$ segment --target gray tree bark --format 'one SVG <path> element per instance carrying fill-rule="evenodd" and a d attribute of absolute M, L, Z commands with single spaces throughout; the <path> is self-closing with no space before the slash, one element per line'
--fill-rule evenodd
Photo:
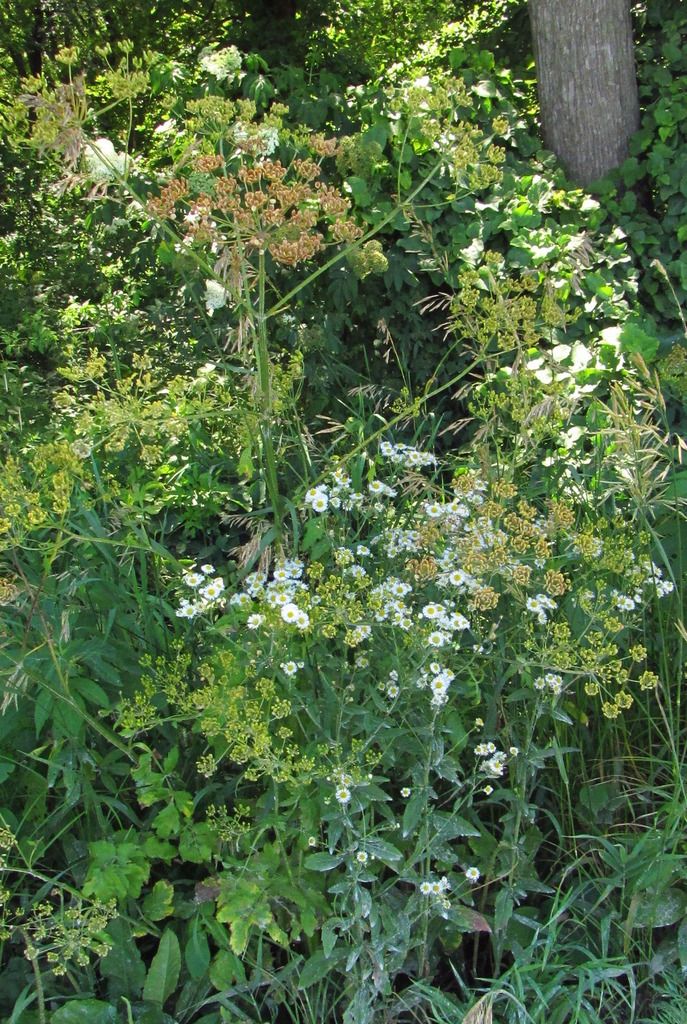
<path fill-rule="evenodd" d="M 557 155 L 571 181 L 584 186 L 601 177 L 619 165 L 628 154 L 629 137 L 639 128 L 639 109 L 629 0 L 528 0 L 537 72 L 544 144 Z"/>

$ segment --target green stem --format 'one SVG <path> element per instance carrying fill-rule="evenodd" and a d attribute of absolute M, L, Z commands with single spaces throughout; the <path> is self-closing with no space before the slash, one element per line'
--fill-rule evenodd
<path fill-rule="evenodd" d="M 264 252 L 260 250 L 258 269 L 258 307 L 254 333 L 254 341 L 260 409 L 261 431 L 266 485 L 273 511 L 273 518 L 277 542 L 281 541 L 283 530 L 283 506 L 279 488 L 277 465 L 272 433 L 273 404 L 271 371 L 267 335 L 267 324 L 265 310 L 265 293 L 266 273 Z"/>
<path fill-rule="evenodd" d="M 37 958 L 29 954 L 29 943 L 28 938 L 25 933 L 22 933 L 26 946 L 26 952 L 34 974 L 36 994 L 37 998 L 39 1024 L 47 1024 L 47 1019 L 44 989 L 40 970 Z"/>

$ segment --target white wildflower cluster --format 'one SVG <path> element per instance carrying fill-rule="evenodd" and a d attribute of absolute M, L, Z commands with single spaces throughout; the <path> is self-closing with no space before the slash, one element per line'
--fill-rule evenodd
<path fill-rule="evenodd" d="M 183 583 L 194 592 L 193 599 L 183 597 L 176 612 L 176 617 L 192 619 L 200 614 L 218 607 L 223 602 L 225 586 L 223 579 L 219 577 L 210 578 L 215 572 L 214 566 L 205 563 L 198 569 L 191 569 L 183 576 Z"/>
<path fill-rule="evenodd" d="M 226 48 L 216 50 L 212 47 L 207 47 L 202 50 L 199 56 L 199 62 L 202 69 L 219 81 L 231 78 L 241 69 L 242 59 L 240 52 L 234 45 Z"/>
<path fill-rule="evenodd" d="M 455 678 L 455 672 L 435 661 L 430 663 L 427 668 L 422 670 L 416 682 L 417 687 L 423 689 L 428 688 L 431 694 L 431 706 L 438 708 L 446 704 L 448 697 L 448 691 L 451 683 Z"/>
<path fill-rule="evenodd" d="M 130 165 L 130 159 L 126 153 L 117 152 L 112 142 L 106 138 L 99 138 L 89 144 L 84 154 L 84 159 L 86 171 L 90 178 L 96 181 L 104 182 L 112 180 L 117 177 L 125 177 Z"/>
<path fill-rule="evenodd" d="M 397 496 L 397 491 L 379 479 L 376 479 L 369 482 L 368 486 L 368 490 L 370 494 L 376 497 L 387 497 L 392 498 Z"/>
<path fill-rule="evenodd" d="M 630 612 L 642 607 L 646 600 L 653 593 L 660 598 L 671 594 L 674 590 L 674 584 L 670 581 L 663 578 L 663 571 L 652 560 L 644 559 L 631 571 L 631 578 L 634 588 L 631 593 L 621 593 L 615 589 L 611 591 L 611 596 L 616 609 L 623 612 Z"/>
<path fill-rule="evenodd" d="M 350 802 L 352 795 L 353 780 L 351 776 L 343 772 L 339 772 L 332 780 L 335 785 L 334 795 L 337 802 L 344 807 Z"/>
<path fill-rule="evenodd" d="M 308 586 L 300 580 L 304 567 L 303 562 L 297 559 L 289 559 L 276 562 L 270 581 L 265 572 L 254 572 L 244 579 L 244 590 L 233 594 L 229 601 L 230 606 L 246 609 L 254 608 L 254 601 L 263 601 L 268 608 L 278 610 L 283 623 L 294 626 L 301 631 L 307 629 L 310 623 L 309 614 L 297 603 L 303 596 L 308 594 Z M 246 624 L 249 629 L 256 630 L 266 622 L 266 615 L 261 612 L 253 612 L 248 617 Z"/>
<path fill-rule="evenodd" d="M 363 495 L 353 490 L 351 478 L 339 467 L 331 475 L 329 484 L 322 483 L 308 490 L 305 495 L 304 504 L 314 511 L 320 513 L 326 512 L 329 508 L 340 509 L 347 511 L 360 506 L 364 500 Z"/>
<path fill-rule="evenodd" d="M 386 441 L 381 441 L 379 450 L 381 456 L 395 464 L 401 465 L 407 468 L 424 468 L 430 466 L 434 467 L 437 463 L 436 457 L 432 454 L 402 443 L 393 443 Z"/>
<path fill-rule="evenodd" d="M 396 670 L 392 670 L 389 674 L 387 683 L 385 687 L 385 693 L 392 701 L 400 694 L 400 688 L 398 684 L 399 675 Z"/>
<path fill-rule="evenodd" d="M 563 689 L 563 679 L 560 674 L 548 671 L 545 675 L 536 677 L 533 683 L 533 687 L 540 692 L 549 690 L 554 696 L 560 695 Z"/>
<path fill-rule="evenodd" d="M 526 607 L 528 611 L 535 615 L 539 623 L 544 624 L 548 621 L 548 613 L 557 608 L 557 603 L 546 594 L 540 593 L 535 596 L 531 596 L 526 599 Z"/>
<path fill-rule="evenodd" d="M 478 744 L 474 750 L 476 756 L 483 759 L 479 765 L 479 770 L 491 778 L 503 777 L 507 762 L 507 756 L 505 752 L 498 750 L 493 742 L 489 741 Z"/>
<path fill-rule="evenodd" d="M 228 291 L 218 282 L 212 279 L 206 279 L 205 284 L 206 288 L 204 298 L 207 313 L 211 318 L 215 311 L 222 308 L 227 304 L 228 296 Z"/>
<path fill-rule="evenodd" d="M 379 623 L 388 622 L 406 631 L 411 630 L 413 623 L 413 613 L 411 607 L 405 603 L 405 597 L 412 593 L 412 585 L 391 575 L 381 583 L 372 588 L 370 595 L 370 605 L 374 610 L 374 620 Z"/>
<path fill-rule="evenodd" d="M 450 888 L 449 880 L 445 875 L 438 879 L 429 879 L 422 881 L 419 885 L 419 890 L 422 896 L 439 898 L 444 908 L 448 909 L 450 905 L 446 895 Z"/>
<path fill-rule="evenodd" d="M 387 531 L 384 537 L 384 544 L 383 549 L 386 555 L 390 558 L 394 558 L 400 554 L 405 553 L 414 553 L 418 551 L 420 546 L 420 532 L 414 529 L 392 528 Z"/>

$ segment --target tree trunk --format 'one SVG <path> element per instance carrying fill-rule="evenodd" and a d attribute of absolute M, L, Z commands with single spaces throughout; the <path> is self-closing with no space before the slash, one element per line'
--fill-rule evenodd
<path fill-rule="evenodd" d="M 618 166 L 628 154 L 629 137 L 639 128 L 639 109 L 629 0 L 528 0 L 538 79 L 538 86 L 544 142 L 558 157 L 571 181 L 581 185 L 589 184 Z"/>

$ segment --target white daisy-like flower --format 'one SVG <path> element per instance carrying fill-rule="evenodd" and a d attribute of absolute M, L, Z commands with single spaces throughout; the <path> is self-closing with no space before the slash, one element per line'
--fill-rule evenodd
<path fill-rule="evenodd" d="M 281 607 L 280 613 L 283 621 L 289 624 L 295 624 L 299 618 L 300 610 L 294 603 L 286 601 Z"/>
<path fill-rule="evenodd" d="M 294 661 L 289 661 L 281 663 L 280 668 L 287 676 L 291 676 L 295 675 L 298 670 L 298 664 Z"/>
<path fill-rule="evenodd" d="M 247 628 L 251 630 L 256 630 L 263 624 L 265 620 L 265 616 L 261 614 L 256 613 L 249 616 L 246 622 Z"/>
<path fill-rule="evenodd" d="M 194 618 L 197 612 L 196 606 L 188 602 L 183 602 L 176 611 L 176 616 L 180 618 L 185 618 L 190 619 Z"/>
<path fill-rule="evenodd" d="M 192 571 L 186 574 L 183 578 L 184 583 L 189 587 L 196 588 L 205 582 L 204 576 L 200 573 Z"/>
<path fill-rule="evenodd" d="M 345 805 L 350 801 L 351 797 L 351 792 L 349 788 L 344 785 L 340 785 L 335 791 L 335 798 L 340 804 Z"/>
<path fill-rule="evenodd" d="M 421 894 L 426 896 L 431 895 L 432 891 L 432 882 L 424 881 L 420 884 L 419 889 Z"/>
<path fill-rule="evenodd" d="M 355 858 L 358 863 L 363 865 L 367 863 L 369 859 L 369 855 L 364 850 L 358 850 L 356 853 Z"/>
<path fill-rule="evenodd" d="M 433 647 L 441 647 L 445 645 L 449 638 L 447 634 L 439 630 L 435 630 L 428 635 L 426 639 L 428 644 Z"/>
<path fill-rule="evenodd" d="M 407 798 L 410 797 L 411 793 L 411 789 L 408 787 L 403 787 L 400 792 L 400 794 L 403 798 Z"/>
<path fill-rule="evenodd" d="M 435 619 L 440 618 L 445 614 L 445 610 L 444 606 L 440 604 L 431 603 L 424 606 L 421 611 L 422 616 L 428 619 Z"/>
<path fill-rule="evenodd" d="M 471 866 L 466 869 L 465 874 L 466 879 L 470 882 L 473 883 L 477 882 L 481 877 L 481 873 L 477 867 Z"/>
<path fill-rule="evenodd" d="M 218 599 L 221 595 L 224 589 L 224 582 L 220 579 L 215 579 L 206 585 L 200 592 L 203 597 L 208 601 L 213 601 Z"/>
<path fill-rule="evenodd" d="M 200 566 L 200 571 L 205 575 L 210 575 L 214 573 L 215 569 L 213 565 L 207 563 Z"/>

